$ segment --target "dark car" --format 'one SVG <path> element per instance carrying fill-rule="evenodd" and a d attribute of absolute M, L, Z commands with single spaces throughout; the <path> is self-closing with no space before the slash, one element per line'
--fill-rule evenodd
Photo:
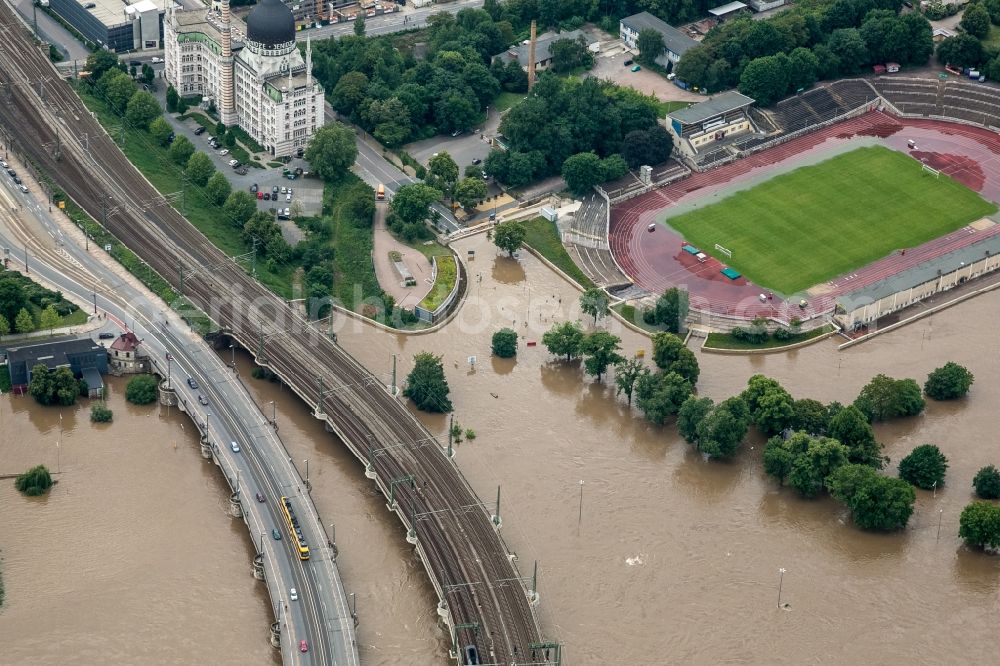
<path fill-rule="evenodd" d="M 202 126 L 198 126 L 194 131 L 194 135 L 199 135 L 203 134 L 206 130 L 206 128 Z"/>
<path fill-rule="evenodd" d="M 474 165 L 478 165 L 481 164 L 482 160 L 480 158 L 476 158 L 472 160 L 472 164 Z"/>
<path fill-rule="evenodd" d="M 273 528 L 272 531 L 272 535 L 275 540 L 281 540 L 282 538 L 281 533 L 276 529 L 278 528 Z"/>
<path fill-rule="evenodd" d="M 197 389 L 198 388 L 198 384 L 197 383 L 193 378 L 189 377 L 187 380 L 188 385 L 193 389 Z"/>
<path fill-rule="evenodd" d="M 474 645 L 469 645 L 464 648 L 465 662 L 466 665 L 474 666 L 481 665 L 481 663 L 476 646 Z"/>
<path fill-rule="evenodd" d="M 15 170 L 11 168 L 9 168 L 8 167 L 7 172 L 11 177 L 16 177 L 16 175 L 17 175 Z"/>
<path fill-rule="evenodd" d="M 22 180 L 19 177 L 15 176 L 14 178 L 13 176 L 13 181 L 16 185 L 20 185 L 22 184 Z"/>
<path fill-rule="evenodd" d="M 113 333 L 109 332 L 103 332 L 98 335 L 99 339 L 112 339 L 116 337 L 117 336 Z"/>
<path fill-rule="evenodd" d="M 199 394 L 198 399 L 199 403 L 206 406 L 209 404 L 208 400 L 204 396 Z"/>
<path fill-rule="evenodd" d="M 259 190 L 258 186 L 255 182 L 254 184 L 252 184 L 250 188 L 250 192 L 255 193 Z"/>
<path fill-rule="evenodd" d="M 623 66 L 629 66 L 633 64 L 633 60 L 629 59 L 624 61 Z"/>
<path fill-rule="evenodd" d="M 272 194 L 275 195 L 279 193 L 279 186 L 276 186 L 276 185 L 272 187 Z"/>
<path fill-rule="evenodd" d="M 270 200 L 271 198 L 271 194 L 266 192 L 264 193 L 263 194 L 263 199 L 266 200 Z"/>
<path fill-rule="evenodd" d="M 262 503 L 266 500 L 265 499 L 264 495 L 257 491 L 256 496 L 257 501 Z"/>

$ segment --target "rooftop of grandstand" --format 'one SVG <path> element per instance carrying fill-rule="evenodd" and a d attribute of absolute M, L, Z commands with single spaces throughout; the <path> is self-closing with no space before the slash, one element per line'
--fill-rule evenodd
<path fill-rule="evenodd" d="M 724 114 L 752 105 L 756 101 L 735 91 L 729 91 L 715 96 L 703 102 L 669 113 L 668 117 L 684 125 L 694 125 Z"/>

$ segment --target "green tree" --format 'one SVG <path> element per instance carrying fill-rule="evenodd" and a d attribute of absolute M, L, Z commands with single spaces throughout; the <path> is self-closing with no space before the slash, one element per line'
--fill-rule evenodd
<path fill-rule="evenodd" d="M 140 129 L 147 130 L 152 122 L 161 116 L 162 110 L 157 100 L 151 93 L 143 91 L 135 91 L 127 102 L 126 111 L 126 118 L 130 124 Z"/>
<path fill-rule="evenodd" d="M 166 93 L 166 101 L 167 111 L 172 113 L 177 111 L 180 98 L 176 90 L 172 85 L 168 85 Z"/>
<path fill-rule="evenodd" d="M 671 333 L 662 332 L 652 335 L 652 341 L 653 345 L 652 352 L 653 362 L 659 369 L 666 370 L 680 357 L 684 344 L 682 339 Z"/>
<path fill-rule="evenodd" d="M 482 178 L 476 177 L 466 177 L 459 181 L 455 186 L 453 192 L 453 199 L 457 201 L 466 209 L 471 209 L 488 196 L 488 188 Z"/>
<path fill-rule="evenodd" d="M 10 334 L 11 330 L 10 323 L 4 315 L 0 313 L 0 338 L 9 334 Z"/>
<path fill-rule="evenodd" d="M 559 356 L 565 355 L 567 361 L 579 355 L 585 334 L 579 324 L 575 322 L 564 322 L 560 324 L 554 324 L 552 328 L 543 334 L 542 341 L 550 353 Z"/>
<path fill-rule="evenodd" d="M 29 392 L 39 404 L 46 405 L 56 404 L 65 406 L 74 405 L 79 391 L 79 385 L 71 370 L 67 367 L 61 367 L 50 371 L 44 364 L 38 364 L 33 367 L 29 384 Z"/>
<path fill-rule="evenodd" d="M 519 249 L 527 235 L 527 231 L 523 224 L 517 221 L 512 220 L 502 222 L 496 225 L 492 231 L 493 237 L 493 241 L 497 248 L 508 253 L 512 257 L 515 251 Z"/>
<path fill-rule="evenodd" d="M 623 393 L 626 395 L 628 404 L 631 407 L 633 392 L 636 382 L 645 369 L 640 359 L 632 359 L 624 359 L 618 362 L 615 366 L 615 376 L 616 396 Z"/>
<path fill-rule="evenodd" d="M 397 96 L 384 100 L 368 100 L 362 104 L 361 115 L 362 119 L 372 130 L 372 135 L 386 146 L 395 147 L 403 144 L 412 132 L 412 126 L 409 109 Z"/>
<path fill-rule="evenodd" d="M 697 426 L 697 448 L 711 458 L 730 458 L 736 453 L 746 434 L 749 424 L 749 414 L 742 400 L 738 396 L 726 400 L 712 408 L 704 417 Z"/>
<path fill-rule="evenodd" d="M 843 74 L 856 74 L 868 60 L 869 54 L 863 38 L 857 28 L 845 28 L 832 31 L 826 45 L 840 62 L 840 69 Z"/>
<path fill-rule="evenodd" d="M 349 127 L 337 122 L 326 124 L 317 131 L 311 140 L 305 152 L 305 157 L 310 163 L 314 171 L 323 179 L 329 181 L 334 181 L 340 178 L 350 167 L 354 162 L 357 156 L 356 138 L 353 130 Z"/>
<path fill-rule="evenodd" d="M 876 421 L 919 414 L 924 408 L 925 404 L 919 387 L 914 380 L 910 379 L 897 380 L 880 373 L 870 381 L 861 391 L 854 404 L 869 420 Z"/>
<path fill-rule="evenodd" d="M 174 132 L 166 119 L 161 116 L 152 121 L 149 126 L 149 131 L 153 139 L 161 146 L 167 146 L 170 142 L 170 135 Z"/>
<path fill-rule="evenodd" d="M 753 416 L 753 422 L 761 432 L 767 435 L 773 435 L 788 427 L 794 421 L 794 402 L 791 396 L 783 387 L 767 389 L 757 402 L 757 409 Z"/>
<path fill-rule="evenodd" d="M 1000 25 L 1000 0 L 985 0 L 984 4 L 989 14 L 991 22 L 995 25 Z"/>
<path fill-rule="evenodd" d="M 200 187 L 204 187 L 210 178 L 216 170 L 210 157 L 205 152 L 197 151 L 188 159 L 185 170 L 185 174 L 189 181 Z"/>
<path fill-rule="evenodd" d="M 983 4 L 979 3 L 970 3 L 964 11 L 959 26 L 968 34 L 981 40 L 986 39 L 989 34 L 991 26 L 991 20 L 989 12 Z"/>
<path fill-rule="evenodd" d="M 684 400 L 678 412 L 677 419 L 678 431 L 687 442 L 697 447 L 699 443 L 698 427 L 713 408 L 715 403 L 708 397 L 700 398 L 693 395 Z"/>
<path fill-rule="evenodd" d="M 764 454 L 764 463 L 765 471 L 783 483 L 795 489 L 801 496 L 809 498 L 815 497 L 823 490 L 826 480 L 835 470 L 848 463 L 848 449 L 835 439 L 824 437 L 814 437 L 802 432 L 797 432 L 787 439 L 777 436 L 771 438 L 766 444 Z"/>
<path fill-rule="evenodd" d="M 696 384 L 700 375 L 700 368 L 695 354 L 689 348 L 683 347 L 679 350 L 678 358 L 669 366 L 668 371 L 678 373 L 692 384 L 692 386 Z"/>
<path fill-rule="evenodd" d="M 688 313 L 688 297 L 687 292 L 672 286 L 665 291 L 657 300 L 653 309 L 654 323 L 664 326 L 668 332 L 675 334 L 680 333 L 683 322 Z"/>
<path fill-rule="evenodd" d="M 571 192 L 578 195 L 585 195 L 596 185 L 604 180 L 600 157 L 594 152 L 583 152 L 569 157 L 562 163 L 562 176 Z"/>
<path fill-rule="evenodd" d="M 450 196 L 456 183 L 457 183 L 459 174 L 459 168 L 457 164 L 453 159 L 446 151 L 442 151 L 431 157 L 428 163 L 428 184 L 445 193 Z"/>
<path fill-rule="evenodd" d="M 112 51 L 100 49 L 88 55 L 84 69 L 89 72 L 90 81 L 94 82 L 98 81 L 104 76 L 107 71 L 118 68 L 119 63 L 118 56 Z"/>
<path fill-rule="evenodd" d="M 646 419 L 655 424 L 660 425 L 670 416 L 675 415 L 679 412 L 681 406 L 692 393 L 692 385 L 679 374 L 673 372 L 645 373 L 637 380 L 635 390 L 637 407 L 643 412 Z"/>
<path fill-rule="evenodd" d="M 369 83 L 368 77 L 363 72 L 350 72 L 343 75 L 337 83 L 331 94 L 331 104 L 337 112 L 346 115 L 353 115 L 361 103 L 365 98 Z"/>
<path fill-rule="evenodd" d="M 928 397 L 937 400 L 952 400 L 965 396 L 974 381 L 974 375 L 966 368 L 953 362 L 948 362 L 943 366 L 936 369 L 929 374 L 924 386 L 924 391 Z"/>
<path fill-rule="evenodd" d="M 216 123 L 214 134 L 221 140 L 224 135 L 226 134 L 227 130 L 225 123 L 220 121 Z"/>
<path fill-rule="evenodd" d="M 229 148 L 233 148 L 236 144 L 236 137 L 233 131 L 230 129 L 225 132 L 222 136 L 222 142 L 225 146 Z"/>
<path fill-rule="evenodd" d="M 977 66 L 983 60 L 983 50 L 981 42 L 974 36 L 965 34 L 947 38 L 940 42 L 937 47 L 937 57 L 940 62 L 961 68 Z"/>
<path fill-rule="evenodd" d="M 41 312 L 39 328 L 44 329 L 48 329 L 51 336 L 55 327 L 59 326 L 61 320 L 60 316 L 55 307 L 54 304 L 50 304 Z"/>
<path fill-rule="evenodd" d="M 35 330 L 35 326 L 33 318 L 26 308 L 22 308 L 18 313 L 15 320 L 15 328 L 18 333 L 27 333 Z"/>
<path fill-rule="evenodd" d="M 927 490 L 942 486 L 945 479 L 945 474 L 948 467 L 947 459 L 935 445 L 925 444 L 915 447 L 912 452 L 901 460 L 899 464 L 899 477 L 904 480 L 922 489 Z"/>
<path fill-rule="evenodd" d="M 754 98 L 760 106 L 768 106 L 785 96 L 788 90 L 791 77 L 790 65 L 788 57 L 781 54 L 776 56 L 765 56 L 751 60 L 744 69 L 740 77 L 739 88 L 740 92 Z"/>
<path fill-rule="evenodd" d="M 789 54 L 789 66 L 790 70 L 789 87 L 790 92 L 811 87 L 816 81 L 819 68 L 819 59 L 810 49 L 802 47 L 798 47 Z"/>
<path fill-rule="evenodd" d="M 971 546 L 979 548 L 1000 548 L 1000 506 L 982 501 L 977 501 L 971 503 L 964 508 L 960 518 L 959 536 L 965 540 Z"/>
<path fill-rule="evenodd" d="M 886 459 L 882 454 L 882 446 L 877 442 L 874 431 L 870 423 L 861 411 L 852 405 L 845 408 L 839 409 L 833 417 L 829 419 L 828 435 L 844 444 L 849 449 L 849 459 L 850 463 L 867 465 L 880 470 L 885 465 Z"/>
<path fill-rule="evenodd" d="M 440 357 L 428 352 L 422 352 L 415 355 L 415 364 L 408 376 L 404 395 L 412 400 L 418 409 L 429 412 L 452 412 L 452 404 L 448 396 L 450 390 L 444 372 Z"/>
<path fill-rule="evenodd" d="M 91 406 L 90 419 L 92 422 L 99 423 L 111 422 L 113 417 L 113 412 L 104 403 L 98 403 Z"/>
<path fill-rule="evenodd" d="M 566 38 L 554 40 L 550 43 L 551 67 L 554 72 L 564 74 L 579 68 L 590 69 L 594 63 L 594 57 L 588 49 L 585 40 L 581 37 L 575 40 Z"/>
<path fill-rule="evenodd" d="M 517 352 L 517 333 L 510 328 L 504 328 L 495 332 L 492 337 L 491 345 L 493 354 L 498 357 L 503 358 L 509 358 L 515 356 Z"/>
<path fill-rule="evenodd" d="M 640 53 L 639 60 L 646 64 L 653 64 L 665 51 L 665 46 L 662 35 L 658 30 L 647 28 L 640 31 L 637 37 L 636 45 Z"/>
<path fill-rule="evenodd" d="M 394 196 L 390 205 L 390 211 L 399 217 L 404 223 L 411 224 L 421 223 L 429 217 L 431 204 L 441 198 L 441 191 L 422 183 L 415 183 L 402 186 Z"/>
<path fill-rule="evenodd" d="M 43 465 L 39 465 L 28 470 L 15 478 L 15 486 L 18 491 L 27 496 L 39 496 L 47 492 L 53 484 L 51 476 L 47 468 Z"/>
<path fill-rule="evenodd" d="M 621 339 L 617 336 L 607 332 L 598 330 L 586 335 L 580 345 L 580 351 L 584 358 L 584 366 L 586 373 L 595 376 L 600 383 L 608 367 L 625 360 L 619 352 Z"/>
<path fill-rule="evenodd" d="M 353 26 L 354 35 L 361 37 L 365 37 L 366 23 L 364 14 L 358 14 Z"/>
<path fill-rule="evenodd" d="M 586 290 L 580 297 L 580 304 L 582 312 L 593 316 L 595 325 L 597 321 L 607 315 L 610 298 L 603 289 L 597 287 L 593 287 Z"/>
<path fill-rule="evenodd" d="M 256 199 L 245 191 L 239 190 L 231 193 L 226 199 L 223 205 L 223 215 L 229 224 L 235 228 L 242 229 L 246 223 L 257 210 Z"/>
<path fill-rule="evenodd" d="M 152 85 L 155 79 L 155 72 L 152 67 L 148 64 L 144 63 L 141 68 L 141 73 L 140 77 L 142 82 L 147 86 Z"/>
<path fill-rule="evenodd" d="M 16 318 L 22 308 L 28 304 L 27 296 L 20 282 L 12 279 L 0 279 L 0 311 L 6 318 L 10 322 L 16 322 Z"/>
<path fill-rule="evenodd" d="M 782 388 L 780 384 L 775 380 L 760 374 L 755 374 L 749 378 L 746 389 L 740 394 L 748 408 L 751 415 L 755 414 L 758 408 L 758 403 L 761 397 L 769 390 Z"/>
<path fill-rule="evenodd" d="M 227 178 L 222 172 L 216 171 L 208 180 L 205 186 L 206 196 L 216 205 L 220 206 L 225 202 L 232 190 L 232 188 Z"/>
<path fill-rule="evenodd" d="M 981 468 L 974 477 L 972 485 L 973 485 L 977 496 L 982 499 L 1000 499 L 1000 473 L 995 466 L 989 465 Z"/>
<path fill-rule="evenodd" d="M 839 468 L 830 475 L 826 484 L 829 491 L 833 497 L 847 505 L 851 512 L 854 523 L 861 528 L 887 531 L 904 528 L 912 514 L 915 500 L 915 493 L 912 486 L 904 481 L 881 476 L 873 468 L 863 465 L 847 464 Z"/>
<path fill-rule="evenodd" d="M 111 69 L 106 72 L 97 83 L 97 91 L 107 102 L 112 111 L 120 115 L 125 111 L 127 103 L 135 91 L 135 84 L 128 74 L 117 69 Z"/>
<path fill-rule="evenodd" d="M 141 405 L 151 404 L 157 400 L 158 388 L 158 381 L 155 376 L 146 374 L 133 376 L 129 381 L 126 387 L 126 400 L 132 404 Z"/>
<path fill-rule="evenodd" d="M 790 426 L 797 431 L 802 431 L 814 435 L 826 435 L 829 424 L 829 418 L 826 406 L 817 400 L 809 399 L 801 399 L 793 401 L 793 420 Z"/>
<path fill-rule="evenodd" d="M 184 136 L 177 136 L 175 140 L 171 143 L 168 151 L 171 158 L 175 163 L 186 165 L 191 156 L 195 153 L 195 148 L 192 142 Z"/>

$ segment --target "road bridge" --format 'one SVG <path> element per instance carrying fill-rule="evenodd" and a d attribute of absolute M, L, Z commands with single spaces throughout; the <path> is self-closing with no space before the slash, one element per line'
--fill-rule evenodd
<path fill-rule="evenodd" d="M 542 644 L 529 592 L 488 510 L 440 446 L 419 445 L 432 436 L 381 382 L 285 303 L 212 245 L 172 207 L 146 205 L 161 195 L 139 174 L 27 35 L 8 7 L 2 6 L 0 18 L 0 123 L 13 135 L 16 146 L 47 173 L 76 202 L 98 220 L 106 217 L 105 227 L 255 355 L 259 363 L 272 369 L 304 399 L 365 465 L 411 533 L 440 599 L 441 616 L 451 629 L 455 646 L 476 645 L 485 663 L 519 664 L 546 663 L 532 649 Z M 108 196 L 115 214 L 102 215 Z"/>

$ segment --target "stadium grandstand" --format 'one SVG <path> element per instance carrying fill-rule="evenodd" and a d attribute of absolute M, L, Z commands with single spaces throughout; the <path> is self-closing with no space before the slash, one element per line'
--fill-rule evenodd
<path fill-rule="evenodd" d="M 720 143 L 730 138 L 756 130 L 748 114 L 748 109 L 754 104 L 754 100 L 734 91 L 718 94 L 710 99 L 667 114 L 668 128 L 673 136 L 675 145 L 680 154 L 696 162 L 700 156 L 715 150 Z"/>
<path fill-rule="evenodd" d="M 593 194 L 583 199 L 580 209 L 560 221 L 562 241 L 573 260 L 594 283 L 603 287 L 617 287 L 622 288 L 631 286 L 631 282 L 618 268 L 609 250 L 607 225 L 609 208 L 606 200 L 600 194 Z"/>
<path fill-rule="evenodd" d="M 992 84 L 949 79 L 945 80 L 887 77 L 877 77 L 873 84 L 878 93 L 902 114 L 911 115 L 947 118 L 988 127 L 1000 127 L 1000 89 Z"/>

